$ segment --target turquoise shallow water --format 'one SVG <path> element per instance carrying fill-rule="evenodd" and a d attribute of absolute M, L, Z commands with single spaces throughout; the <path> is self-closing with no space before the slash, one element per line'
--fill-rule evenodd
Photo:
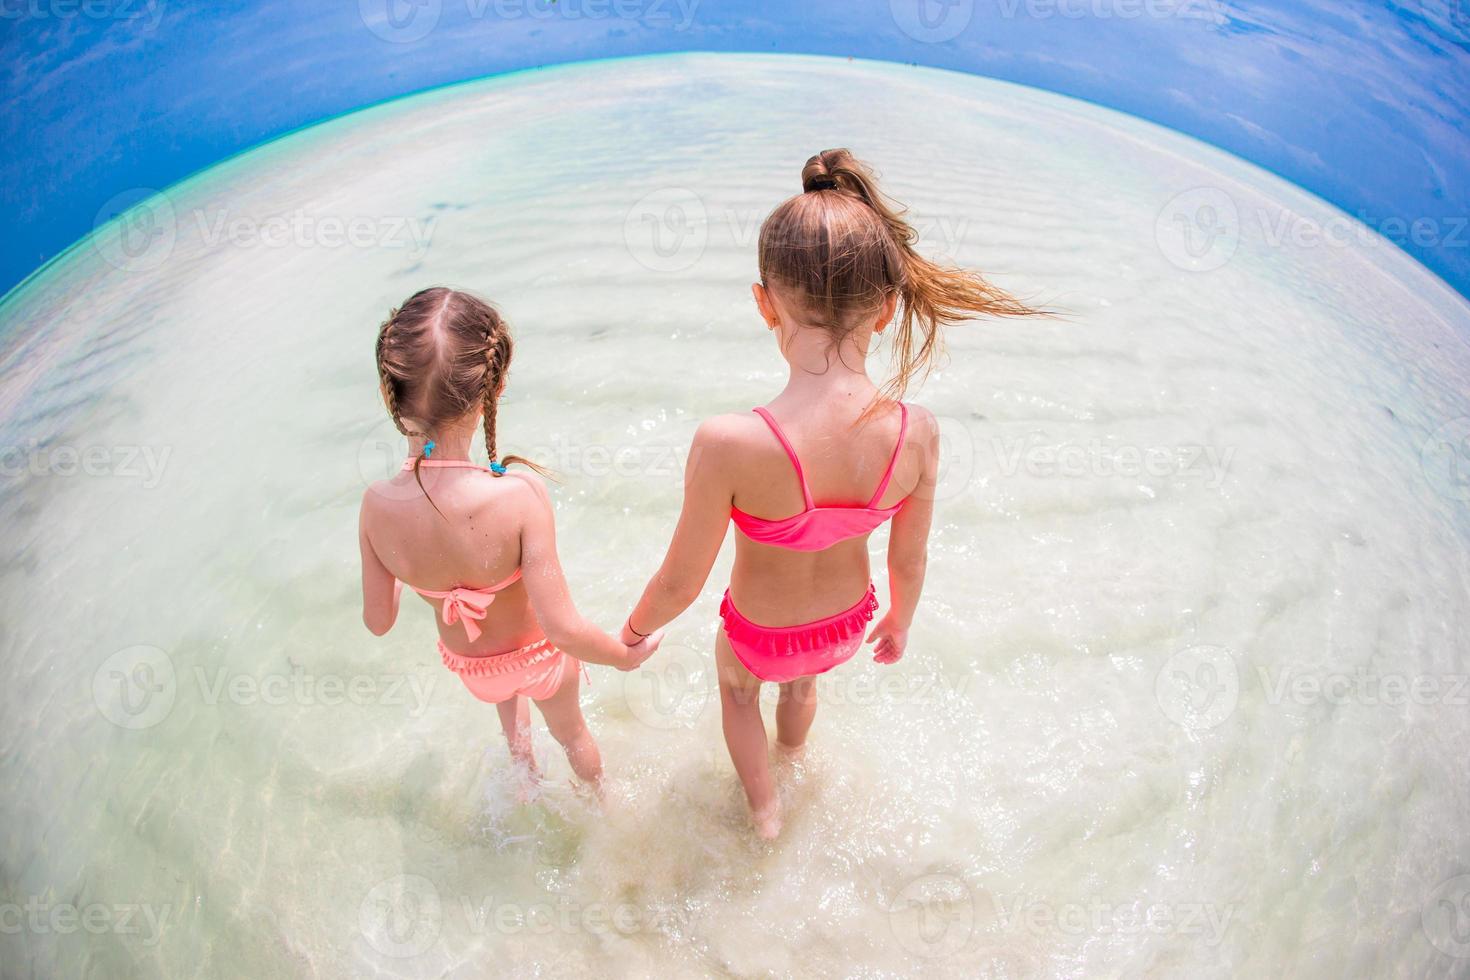
<path fill-rule="evenodd" d="M 1396 250 L 1292 186 L 1164 130 L 1039 92 L 945 73 L 823 59 L 693 56 L 559 69 L 462 86 L 335 120 L 226 163 L 144 205 L 62 259 L 0 308 L 0 445 L 5 446 L 0 737 L 0 913 L 2 961 L 44 974 L 589 974 L 1148 975 L 1453 976 L 1464 972 L 1467 718 L 1467 305 Z M 779 385 L 781 363 L 749 305 L 756 228 L 814 149 L 850 144 L 912 208 L 923 249 L 989 270 L 1005 286 L 1069 311 L 1066 320 L 958 329 L 949 362 L 916 396 L 943 418 L 947 465 L 926 598 L 911 654 L 897 670 L 858 661 L 826 680 L 809 764 L 786 777 L 790 833 L 772 849 L 751 843 L 720 733 L 709 655 L 725 563 L 650 669 L 627 677 L 595 668 L 585 705 L 614 777 L 610 812 L 591 813 L 564 790 L 565 764 L 543 744 L 554 778 L 541 802 L 513 808 L 496 720 L 437 666 L 426 611 L 377 641 L 358 622 L 354 518 L 363 485 L 395 465 L 402 447 L 376 402 L 370 342 L 386 308 L 428 282 L 473 287 L 501 303 L 519 338 L 502 439 L 554 465 L 561 543 L 578 602 L 609 627 L 621 619 L 671 531 L 684 449 L 699 417 L 764 401 Z"/>

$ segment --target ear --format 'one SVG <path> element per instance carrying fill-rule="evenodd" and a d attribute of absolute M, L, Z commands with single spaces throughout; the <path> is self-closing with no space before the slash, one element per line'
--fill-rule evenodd
<path fill-rule="evenodd" d="M 770 293 L 762 283 L 754 283 L 752 287 L 752 293 L 762 317 L 770 328 L 774 329 L 780 326 L 780 318 Z"/>
<path fill-rule="evenodd" d="M 887 295 L 882 303 L 874 329 L 875 333 L 881 334 L 892 321 L 895 314 L 899 295 L 895 289 Z"/>

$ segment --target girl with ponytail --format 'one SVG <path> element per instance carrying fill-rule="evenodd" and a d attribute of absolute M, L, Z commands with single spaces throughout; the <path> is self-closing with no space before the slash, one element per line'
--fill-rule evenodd
<path fill-rule="evenodd" d="M 625 624 L 623 640 L 630 643 L 665 626 L 699 596 L 732 519 L 738 530 L 731 583 L 724 596 L 716 651 L 725 738 L 759 835 L 772 839 L 782 826 L 759 703 L 762 682 L 778 683 L 776 748 L 787 755 L 801 751 L 816 709 L 815 676 L 852 658 L 879 606 L 870 577 L 867 538 L 880 524 L 893 520 L 888 549 L 889 609 L 867 636 L 877 662 L 890 665 L 903 657 L 924 578 L 938 460 L 938 427 L 930 412 L 902 401 L 909 384 L 928 373 L 942 352 L 942 330 L 965 319 L 986 316 L 1018 317 L 1038 313 L 973 272 L 936 264 L 915 251 L 916 233 L 878 190 L 872 172 L 845 149 L 814 155 L 802 170 L 803 193 L 784 201 L 763 223 L 759 241 L 760 281 L 752 287 L 757 307 L 790 370 L 785 388 L 763 408 L 709 419 L 696 431 L 687 469 L 683 509 L 666 557 Z M 866 372 L 868 351 L 884 333 L 891 335 L 895 371 L 879 385 Z"/>
<path fill-rule="evenodd" d="M 528 701 L 535 702 L 579 778 L 595 787 L 601 782 L 601 758 L 580 711 L 578 661 L 632 670 L 657 649 L 659 634 L 623 644 L 583 619 L 573 604 L 556 551 L 553 513 L 545 486 L 535 475 L 508 472 L 510 462 L 540 470 L 520 457 L 497 458 L 496 410 L 510 367 L 513 346 L 508 327 L 494 308 L 469 294 L 441 287 L 420 291 L 391 314 L 379 330 L 376 349 L 378 377 L 384 402 L 398 430 L 409 438 L 410 453 L 397 477 L 374 483 L 363 496 L 360 519 L 364 622 L 374 635 L 384 635 L 396 621 L 403 582 L 437 611 L 440 657 L 476 698 L 496 704 L 513 758 L 533 780 L 538 773 L 531 747 Z M 483 428 L 489 467 L 471 462 L 471 444 L 478 428 Z"/>

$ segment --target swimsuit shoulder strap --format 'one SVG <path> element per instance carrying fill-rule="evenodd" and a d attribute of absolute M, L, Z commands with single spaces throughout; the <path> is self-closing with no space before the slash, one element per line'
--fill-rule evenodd
<path fill-rule="evenodd" d="M 763 419 L 777 438 L 788 456 L 798 477 L 800 483 L 804 501 L 804 510 L 811 510 L 814 506 L 812 498 L 801 464 L 790 442 L 770 412 L 765 407 L 757 407 L 752 410 Z"/>
<path fill-rule="evenodd" d="M 867 509 L 876 509 L 890 483 L 904 444 L 907 428 L 907 407 L 900 401 L 899 406 L 901 414 L 899 435 L 886 470 L 876 491 L 868 504 Z"/>
<path fill-rule="evenodd" d="M 417 459 L 418 466 L 429 468 L 449 468 L 454 467 L 479 469 L 489 471 L 487 468 L 471 460 L 446 460 L 418 459 L 414 457 L 407 458 L 402 467 L 402 471 L 413 471 Z"/>

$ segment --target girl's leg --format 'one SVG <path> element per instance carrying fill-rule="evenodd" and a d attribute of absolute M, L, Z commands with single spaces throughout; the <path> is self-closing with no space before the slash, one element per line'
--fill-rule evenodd
<path fill-rule="evenodd" d="M 773 839 L 780 831 L 779 805 L 770 773 L 766 732 L 760 710 L 761 681 L 749 672 L 733 653 L 724 632 L 720 631 L 717 636 L 716 657 L 721 697 L 723 732 L 734 766 L 744 788 L 757 832 L 762 838 Z"/>
<path fill-rule="evenodd" d="M 538 777 L 539 773 L 533 752 L 530 726 L 529 703 L 525 697 L 515 697 L 496 705 L 501 723 L 510 747 L 510 751 L 513 762 L 524 767 L 532 778 Z"/>
<path fill-rule="evenodd" d="M 555 694 L 536 703 L 552 735 L 565 749 L 569 761 L 578 778 L 595 788 L 600 786 L 603 770 L 598 747 L 586 725 L 579 703 L 580 675 L 580 663 L 568 656 L 564 664 L 565 678 Z"/>
<path fill-rule="evenodd" d="M 817 705 L 816 677 L 807 676 L 780 685 L 780 694 L 776 711 L 777 747 L 794 755 L 804 747 L 806 738 L 813 721 Z"/>

